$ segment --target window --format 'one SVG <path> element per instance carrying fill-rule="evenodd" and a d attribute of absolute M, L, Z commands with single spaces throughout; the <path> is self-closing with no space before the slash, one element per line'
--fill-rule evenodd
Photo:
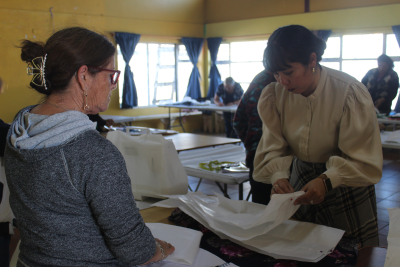
<path fill-rule="evenodd" d="M 134 54 L 129 63 L 130 68 L 133 73 L 138 97 L 138 106 L 148 106 L 155 105 L 164 100 L 181 101 L 185 95 L 191 71 L 193 66 L 189 59 L 184 45 L 170 44 L 140 43 L 136 46 Z M 118 69 L 124 72 L 125 64 L 119 46 L 118 47 Z M 122 72 L 119 82 L 119 98 L 120 106 L 122 103 L 122 95 L 124 76 Z"/>
<path fill-rule="evenodd" d="M 223 43 L 220 46 L 216 63 L 222 79 L 224 81 L 228 77 L 232 77 L 236 82 L 240 83 L 243 89 L 246 91 L 250 83 L 256 75 L 264 69 L 263 64 L 263 54 L 268 42 L 266 41 L 255 41 Z"/>
<path fill-rule="evenodd" d="M 376 34 L 367 34 L 349 35 L 333 36 L 328 38 L 327 45 L 321 64 L 333 69 L 341 70 L 351 75 L 360 81 L 368 71 L 373 68 L 377 68 L 377 58 L 382 54 L 386 54 L 392 58 L 395 65 L 394 70 L 398 73 L 400 73 L 400 49 L 394 34 L 374 33 Z M 398 94 L 392 103 L 392 108 L 393 110 L 397 102 Z"/>

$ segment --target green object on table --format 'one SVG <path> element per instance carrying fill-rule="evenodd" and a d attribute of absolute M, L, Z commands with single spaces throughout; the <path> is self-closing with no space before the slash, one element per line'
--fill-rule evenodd
<path fill-rule="evenodd" d="M 199 167 L 202 169 L 209 171 L 214 171 L 218 172 L 221 171 L 221 165 L 226 164 L 233 164 L 236 162 L 229 162 L 223 161 L 225 162 L 220 162 L 217 160 L 213 161 L 211 161 L 207 163 L 199 163 Z"/>

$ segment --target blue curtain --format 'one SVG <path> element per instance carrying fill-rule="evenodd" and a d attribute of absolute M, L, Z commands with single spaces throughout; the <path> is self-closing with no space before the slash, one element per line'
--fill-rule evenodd
<path fill-rule="evenodd" d="M 116 32 L 115 37 L 116 41 L 120 48 L 125 64 L 124 78 L 123 89 L 122 104 L 121 108 L 132 108 L 138 105 L 137 93 L 136 88 L 133 77 L 133 74 L 130 68 L 129 63 L 134 53 L 136 46 L 138 43 L 141 35 L 137 34 L 121 32 Z"/>
<path fill-rule="evenodd" d="M 314 33 L 316 35 L 320 38 L 326 42 L 330 36 L 332 32 L 332 30 L 315 30 Z"/>
<path fill-rule="evenodd" d="M 209 77 L 210 79 L 209 89 L 207 94 L 207 98 L 213 99 L 213 98 L 218 87 L 221 83 L 221 76 L 218 70 L 216 63 L 217 56 L 219 48 L 220 45 L 222 41 L 222 37 L 216 37 L 214 38 L 207 38 L 208 47 L 210 52 L 211 58 L 211 65 Z"/>
<path fill-rule="evenodd" d="M 394 25 L 396 26 L 392 26 L 392 29 L 395 35 L 397 41 L 400 47 L 400 25 Z M 395 107 L 395 111 L 396 113 L 400 113 L 400 97 L 399 97 Z"/>
<path fill-rule="evenodd" d="M 182 42 L 186 48 L 189 57 L 191 62 L 193 63 L 193 67 L 192 72 L 189 79 L 188 88 L 185 96 L 189 96 L 193 99 L 197 99 L 201 97 L 200 86 L 200 74 L 197 65 L 199 55 L 203 46 L 204 40 L 203 38 L 192 38 L 182 37 Z"/>

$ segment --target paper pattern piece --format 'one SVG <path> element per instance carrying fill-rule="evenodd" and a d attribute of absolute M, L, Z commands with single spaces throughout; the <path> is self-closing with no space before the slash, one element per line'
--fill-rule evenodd
<path fill-rule="evenodd" d="M 388 208 L 390 221 L 389 224 L 389 231 L 387 239 L 388 241 L 388 248 L 386 256 L 385 263 L 384 267 L 398 267 L 400 263 L 400 252 L 399 254 L 400 248 L 400 208 Z"/>
<path fill-rule="evenodd" d="M 225 262 L 221 259 L 213 254 L 205 250 L 201 249 L 199 249 L 199 251 L 194 262 L 191 266 L 194 267 L 202 267 L 219 266 L 223 266 L 225 267 Z M 144 266 L 148 267 L 187 267 L 188 265 L 179 264 L 171 262 L 165 261 L 163 261 L 158 263 L 146 265 Z M 226 265 L 226 267 L 234 267 L 237 265 Z"/>
<path fill-rule="evenodd" d="M 329 227 L 310 223 L 286 220 L 298 209 L 294 208 L 293 201 L 304 192 L 298 192 L 290 194 L 282 195 L 273 198 L 267 207 L 253 203 L 225 199 L 221 195 L 218 198 L 206 196 L 200 192 L 190 193 L 184 196 L 170 196 L 170 199 L 153 204 L 153 206 L 168 207 L 168 208 L 177 207 L 215 233 L 222 239 L 228 239 L 251 250 L 280 259 L 288 259 L 311 262 L 317 262 L 330 253 L 335 247 L 343 235 L 345 231 Z M 221 213 L 224 207 L 224 216 L 216 216 L 216 210 Z M 241 217 L 246 211 L 247 221 L 245 216 Z M 221 199 L 221 205 L 217 208 Z M 229 219 L 223 218 L 227 215 Z"/>
<path fill-rule="evenodd" d="M 182 264 L 191 265 L 195 260 L 199 250 L 200 242 L 201 238 L 203 234 L 199 231 L 194 230 L 182 227 L 159 223 L 148 223 L 146 224 L 151 231 L 154 237 L 167 242 L 171 244 L 175 247 L 175 251 L 165 260 L 172 262 Z"/>

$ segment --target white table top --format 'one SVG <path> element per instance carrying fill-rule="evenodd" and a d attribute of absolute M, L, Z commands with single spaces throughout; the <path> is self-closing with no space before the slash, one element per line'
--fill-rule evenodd
<path fill-rule="evenodd" d="M 163 105 L 157 105 L 160 107 L 176 108 L 185 109 L 191 109 L 204 110 L 219 111 L 235 113 L 237 109 L 237 105 L 227 106 L 223 106 L 221 107 L 214 104 L 206 105 L 198 105 L 200 106 L 194 105 L 177 105 L 169 104 L 165 104 Z"/>
<path fill-rule="evenodd" d="M 239 184 L 249 179 L 249 173 L 224 173 L 220 172 L 218 173 L 210 171 L 204 170 L 199 167 L 199 163 L 203 163 L 215 160 L 222 161 L 228 161 L 237 162 L 244 161 L 246 156 L 244 148 L 242 146 L 234 145 L 224 145 L 213 148 L 205 148 L 187 151 L 181 151 L 178 155 L 188 175 L 213 181 L 229 184 Z"/>
<path fill-rule="evenodd" d="M 400 124 L 400 120 L 395 120 L 387 119 L 379 118 L 377 119 L 379 123 L 395 124 Z"/>
<path fill-rule="evenodd" d="M 389 131 L 382 131 L 380 132 L 382 145 L 383 148 L 387 148 L 400 149 L 400 143 L 387 143 L 386 140 L 390 133 L 393 133 Z"/>

